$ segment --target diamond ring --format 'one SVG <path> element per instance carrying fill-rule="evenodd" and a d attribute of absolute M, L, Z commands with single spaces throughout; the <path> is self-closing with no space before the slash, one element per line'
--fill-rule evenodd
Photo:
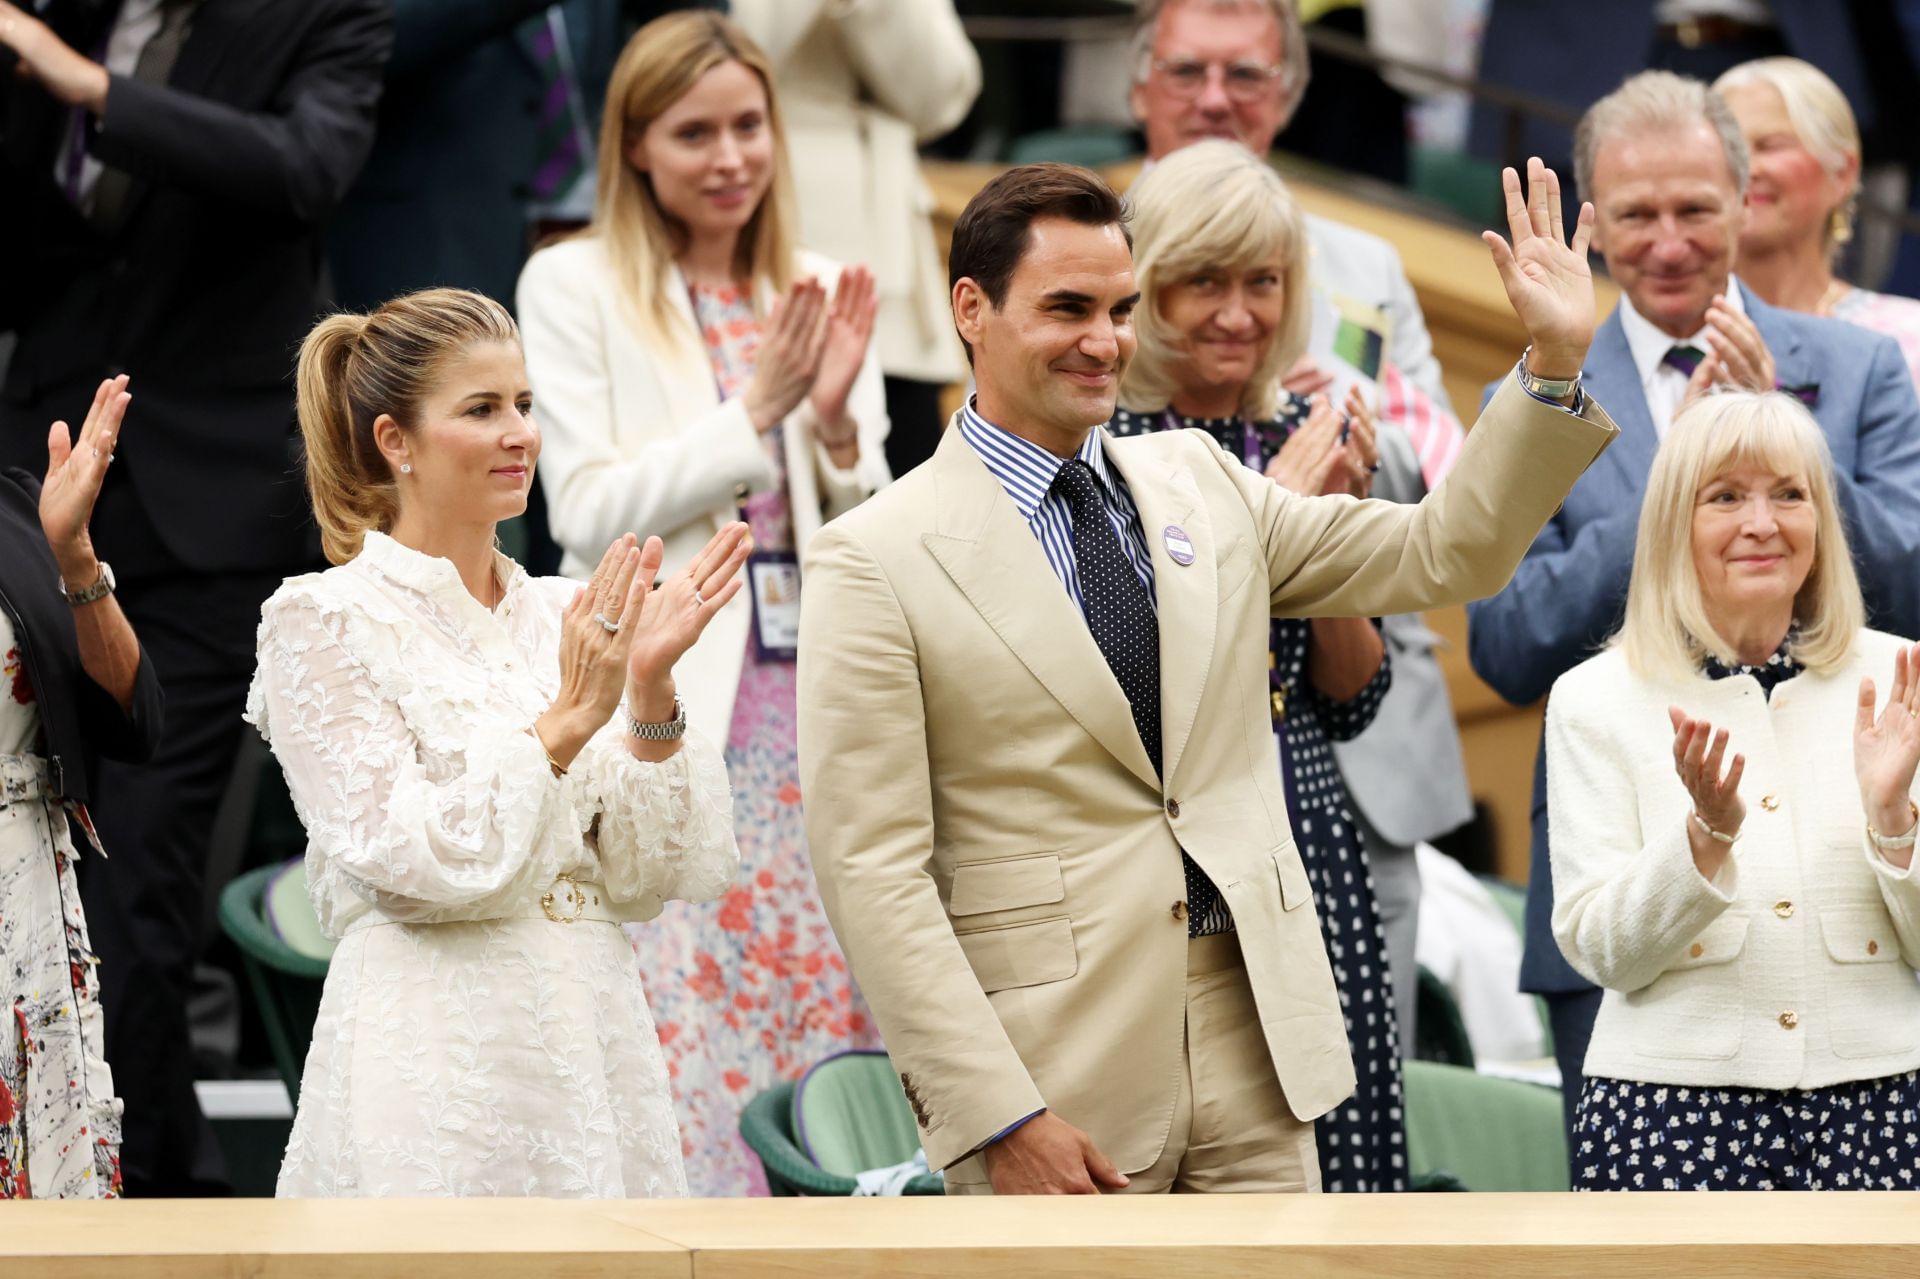
<path fill-rule="evenodd" d="M 609 633 L 618 633 L 620 629 L 619 623 L 608 618 L 602 613 L 596 612 L 593 616 L 593 620 L 599 624 Z"/>

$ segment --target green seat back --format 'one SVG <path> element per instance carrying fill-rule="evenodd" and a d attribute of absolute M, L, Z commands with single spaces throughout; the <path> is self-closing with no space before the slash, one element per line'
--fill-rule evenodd
<path fill-rule="evenodd" d="M 811 1068 L 795 1088 L 792 1103 L 793 1131 L 798 1145 L 821 1170 L 848 1178 L 869 1170 L 897 1165 L 913 1157 L 920 1144 L 913 1114 L 888 1056 L 881 1050 L 855 1050 L 828 1057 Z"/>
<path fill-rule="evenodd" d="M 1526 901 L 1526 886 L 1492 876 L 1479 876 L 1479 880 L 1510 920 L 1517 934 L 1524 940 L 1526 933 L 1525 913 Z M 1550 1017 L 1546 1001 L 1536 995 L 1534 1002 L 1541 1026 L 1544 1052 L 1550 1055 L 1554 1052 Z"/>
<path fill-rule="evenodd" d="M 307 893 L 304 861 L 297 859 L 284 864 L 269 882 L 263 901 L 263 912 L 273 933 L 295 953 L 323 961 L 329 960 L 336 944 L 323 933 Z"/>
<path fill-rule="evenodd" d="M 1461 1012 L 1450 988 L 1425 966 L 1420 966 L 1417 979 L 1417 1025 L 1414 1057 L 1422 1061 L 1443 1063 L 1471 1070 L 1475 1064 L 1474 1052 Z"/>
<path fill-rule="evenodd" d="M 276 933 L 266 917 L 266 895 L 273 879 L 282 873 L 280 865 L 269 865 L 246 872 L 228 883 L 220 894 L 218 912 L 221 927 L 241 951 L 243 964 L 276 1063 L 291 1098 L 297 1100 L 300 1078 L 328 966 L 328 959 L 301 953 Z"/>
<path fill-rule="evenodd" d="M 1568 1158 L 1560 1090 L 1538 1085 L 1480 1075 L 1470 1069 L 1412 1059 L 1405 1063 L 1404 1084 L 1409 1173 L 1414 1179 L 1446 1173 L 1478 1192 L 1563 1191 L 1569 1190 Z"/>

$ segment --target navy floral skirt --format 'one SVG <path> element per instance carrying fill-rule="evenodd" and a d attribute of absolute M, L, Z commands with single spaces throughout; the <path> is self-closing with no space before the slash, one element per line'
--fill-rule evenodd
<path fill-rule="evenodd" d="M 1895 1076 L 1804 1090 L 1684 1087 L 1599 1078 L 1587 1078 L 1579 1102 L 1574 1127 L 1573 1188 L 1577 1190 L 1808 1190 L 1841 1189 L 1900 1190 L 1920 1188 L 1920 1070 Z"/>

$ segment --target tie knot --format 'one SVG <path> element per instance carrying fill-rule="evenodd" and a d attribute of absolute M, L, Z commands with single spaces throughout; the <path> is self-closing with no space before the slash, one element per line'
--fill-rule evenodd
<path fill-rule="evenodd" d="M 1096 501 L 1101 497 L 1099 483 L 1089 464 L 1077 457 L 1063 463 L 1056 474 L 1052 487 L 1062 493 L 1072 504 L 1092 499 Z"/>
<path fill-rule="evenodd" d="M 1691 377 L 1705 357 L 1705 353 L 1697 347 L 1687 344 L 1676 344 L 1666 351 L 1662 359 L 1663 364 L 1676 368 L 1686 376 Z"/>

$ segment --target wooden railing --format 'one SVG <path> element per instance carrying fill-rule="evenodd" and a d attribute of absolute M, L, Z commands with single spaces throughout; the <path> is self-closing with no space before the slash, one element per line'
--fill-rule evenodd
<path fill-rule="evenodd" d="M 437 1279 L 524 1279 L 535 1276 L 701 1279 L 894 1279 L 899 1276 L 1009 1277 L 1222 1276 L 1414 1276 L 1469 1279 L 1571 1275 L 1672 1279 L 1797 1273 L 1894 1276 L 1920 1271 L 1920 1201 L 1910 1194 L 1769 1194 L 1216 1196 L 990 1199 L 582 1201 L 500 1200 L 277 1201 L 130 1201 L 119 1203 L 0 1203 L 0 1273 L 28 1279 L 169 1279 L 191 1275 Z"/>

